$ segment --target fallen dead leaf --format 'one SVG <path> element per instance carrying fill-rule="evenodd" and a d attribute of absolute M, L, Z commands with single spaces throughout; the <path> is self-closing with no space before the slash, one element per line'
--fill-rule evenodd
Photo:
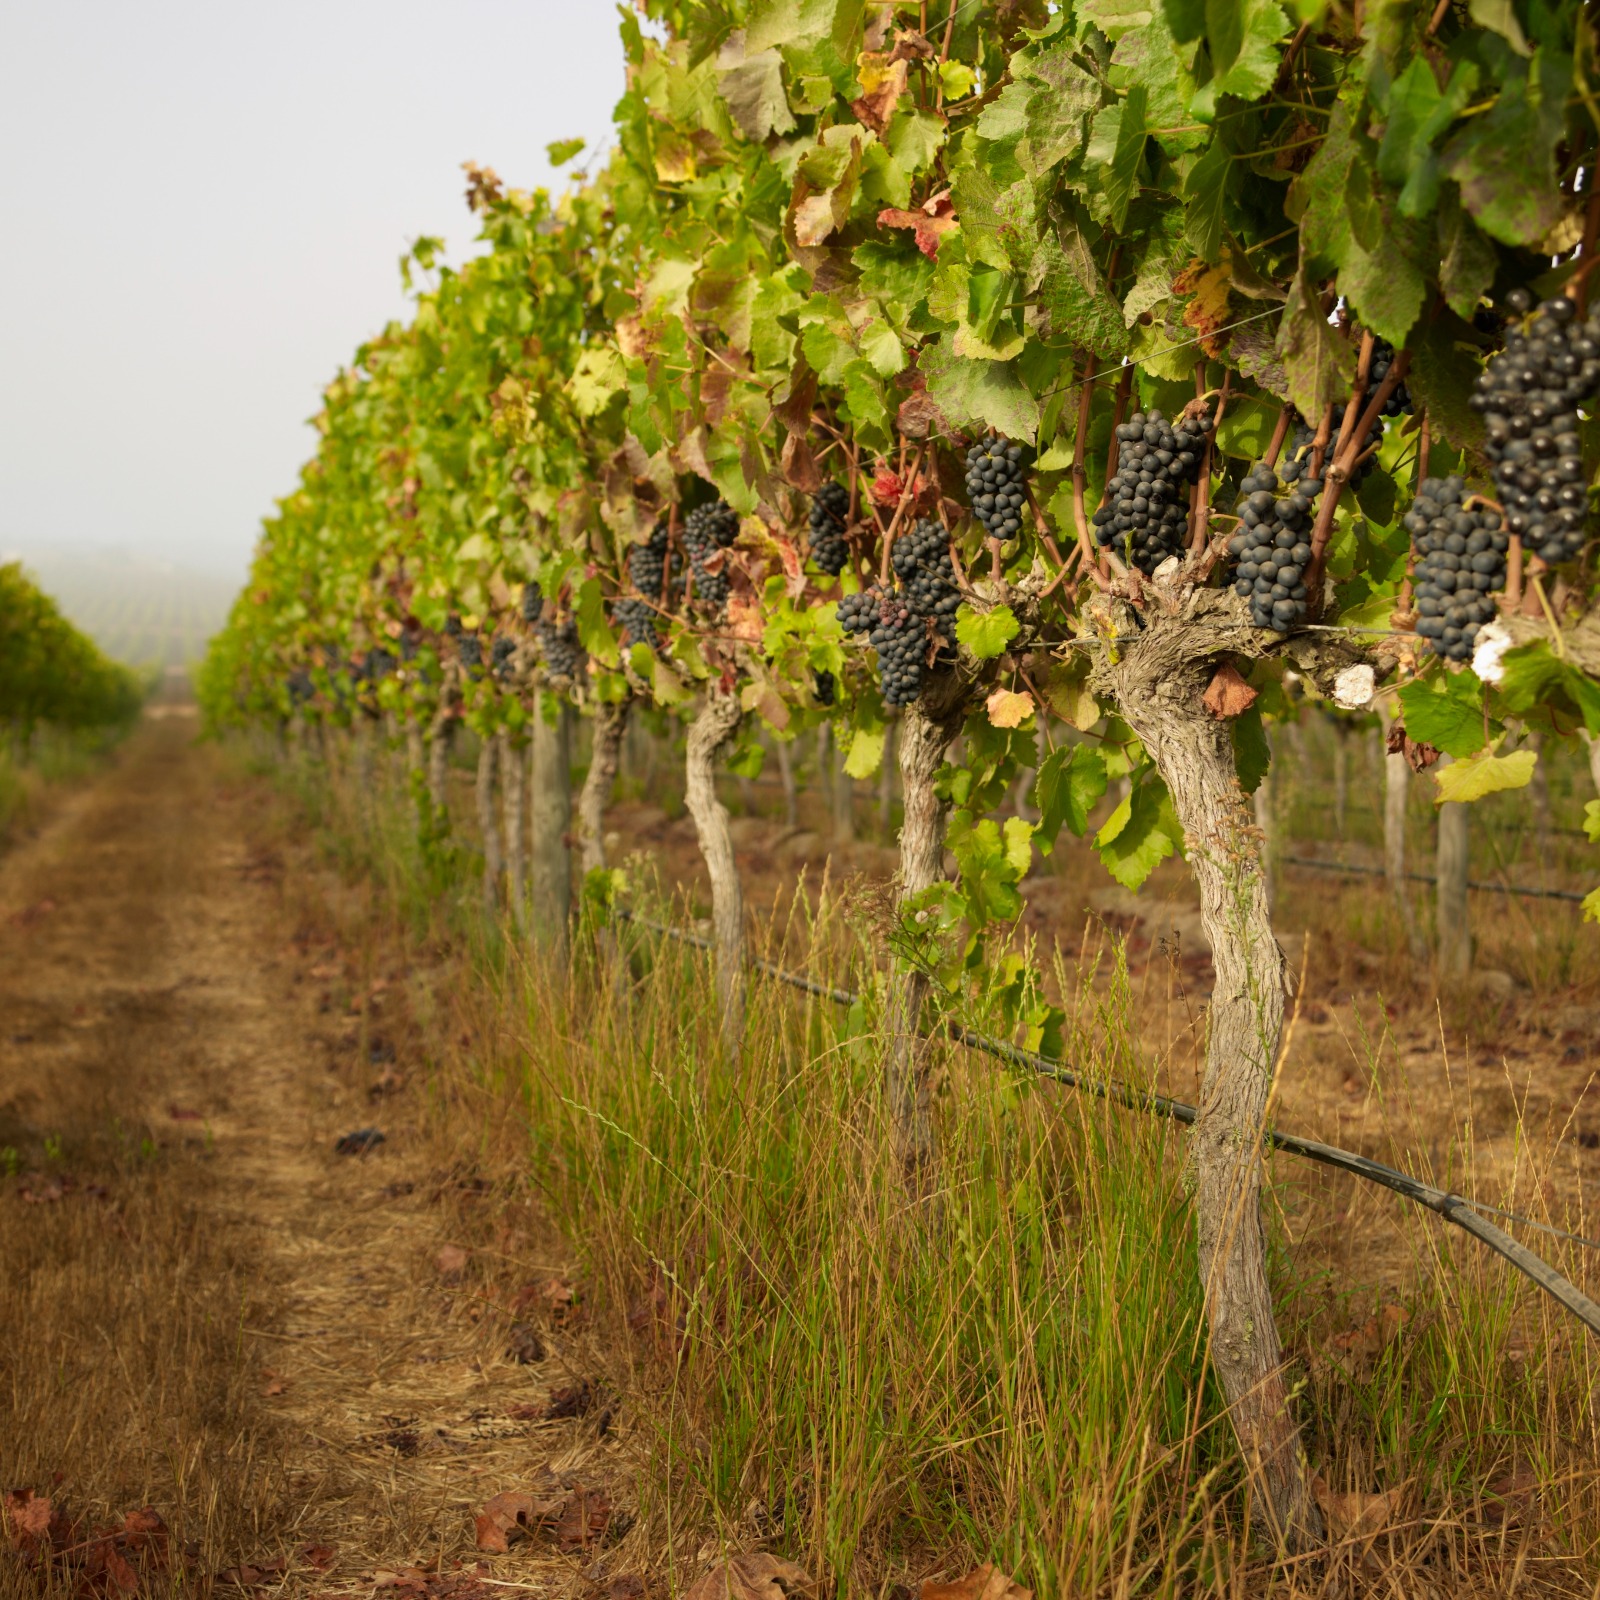
<path fill-rule="evenodd" d="M 544 1359 L 546 1353 L 544 1345 L 537 1332 L 529 1324 L 518 1322 L 511 1326 L 508 1337 L 508 1354 L 513 1361 L 526 1365 L 536 1364 Z"/>
<path fill-rule="evenodd" d="M 764 1552 L 754 1552 L 733 1557 L 712 1567 L 683 1595 L 683 1600 L 783 1600 L 788 1595 L 808 1593 L 814 1588 L 813 1581 L 806 1571 L 793 1563 Z"/>
<path fill-rule="evenodd" d="M 168 1108 L 168 1115 L 171 1120 L 178 1121 L 204 1121 L 204 1114 L 197 1110 L 180 1106 L 172 1103 Z"/>
<path fill-rule="evenodd" d="M 1358 1326 L 1333 1336 L 1328 1343 L 1328 1358 L 1351 1374 L 1368 1369 L 1378 1356 L 1400 1335 L 1409 1319 L 1409 1312 L 1403 1307 L 1392 1302 L 1384 1305 Z"/>
<path fill-rule="evenodd" d="M 1211 715 L 1220 719 L 1230 719 L 1240 716 L 1252 706 L 1258 697 L 1259 691 L 1249 685 L 1231 663 L 1223 662 L 1217 666 L 1210 683 L 1202 698 L 1202 702 Z"/>
<path fill-rule="evenodd" d="M 648 1593 L 648 1587 L 645 1580 L 637 1574 L 626 1574 L 614 1577 L 605 1586 L 602 1592 L 605 1600 L 644 1600 Z"/>
<path fill-rule="evenodd" d="M 434 1265 L 442 1279 L 449 1284 L 457 1284 L 461 1282 L 470 1259 L 469 1252 L 461 1246 L 453 1243 L 444 1245 L 435 1256 Z"/>
<path fill-rule="evenodd" d="M 551 1392 L 544 1414 L 547 1419 L 554 1420 L 579 1417 L 587 1413 L 593 1406 L 596 1397 L 595 1390 L 588 1380 L 582 1380 L 576 1384 L 559 1387 Z"/>
<path fill-rule="evenodd" d="M 532 1536 L 560 1516 L 566 1497 L 566 1487 L 556 1475 L 546 1470 L 539 1474 L 531 1491 L 506 1491 L 492 1497 L 475 1517 L 475 1541 L 478 1549 L 493 1553 L 505 1553 L 513 1542 Z"/>
<path fill-rule="evenodd" d="M 552 1531 L 558 1548 L 566 1554 L 590 1548 L 604 1539 L 612 1519 L 612 1507 L 608 1497 L 603 1491 L 578 1488 L 566 1499 Z"/>
<path fill-rule="evenodd" d="M 1314 1474 L 1311 1481 L 1312 1490 L 1333 1537 L 1342 1540 L 1371 1540 L 1388 1524 L 1403 1514 L 1410 1492 L 1408 1484 L 1382 1493 L 1349 1492 L 1343 1493 L 1332 1490 L 1320 1474 Z"/>
<path fill-rule="evenodd" d="M 1033 1592 L 1018 1585 L 992 1563 L 987 1563 L 952 1583 L 924 1582 L 918 1592 L 920 1600 L 1032 1600 Z"/>
<path fill-rule="evenodd" d="M 335 1562 L 336 1554 L 334 1547 L 319 1543 L 306 1543 L 297 1548 L 294 1559 L 319 1572 L 329 1570 Z"/>
<path fill-rule="evenodd" d="M 31 1174 L 22 1184 L 18 1191 L 19 1196 L 26 1204 L 51 1204 L 61 1201 L 72 1186 L 70 1178 L 55 1175 Z"/>

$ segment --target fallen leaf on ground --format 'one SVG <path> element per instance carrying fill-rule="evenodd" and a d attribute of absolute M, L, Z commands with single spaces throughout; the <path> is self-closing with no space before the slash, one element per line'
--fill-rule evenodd
<path fill-rule="evenodd" d="M 174 1104 L 169 1104 L 168 1113 L 170 1119 L 176 1121 L 204 1121 L 203 1112 Z"/>
<path fill-rule="evenodd" d="M 434 1263 L 436 1269 L 445 1282 L 453 1284 L 461 1282 L 470 1259 L 468 1251 L 458 1244 L 446 1244 L 437 1253 Z"/>
<path fill-rule="evenodd" d="M 1022 1587 L 991 1563 L 987 1563 L 952 1583 L 924 1582 L 919 1588 L 919 1600 L 1032 1600 L 1032 1591 Z"/>
<path fill-rule="evenodd" d="M 573 1553 L 599 1543 L 605 1536 L 612 1518 L 612 1508 L 608 1497 L 603 1491 L 578 1488 L 567 1498 L 556 1521 L 553 1532 L 558 1548 L 565 1553 Z"/>
<path fill-rule="evenodd" d="M 13 1547 L 29 1554 L 44 1544 L 56 1542 L 54 1535 L 67 1534 L 66 1519 L 49 1498 L 35 1495 L 29 1488 L 7 1491 L 0 1503 L 0 1521 Z"/>
<path fill-rule="evenodd" d="M 1527 1462 L 1519 1462 L 1509 1470 L 1498 1475 L 1487 1484 L 1482 1507 L 1486 1520 L 1509 1526 L 1524 1519 L 1534 1507 L 1540 1485 L 1537 1472 Z"/>
<path fill-rule="evenodd" d="M 512 1324 L 508 1338 L 508 1356 L 518 1364 L 534 1364 L 543 1360 L 546 1352 L 542 1341 L 536 1331 L 527 1324 L 521 1322 Z"/>
<path fill-rule="evenodd" d="M 560 1515 L 565 1503 L 566 1487 L 557 1476 L 547 1470 L 539 1474 L 531 1491 L 506 1491 L 492 1497 L 475 1517 L 475 1539 L 478 1550 L 504 1554 L 516 1540 L 530 1537 L 551 1523 Z"/>
<path fill-rule="evenodd" d="M 648 1592 L 647 1584 L 643 1578 L 634 1574 L 626 1574 L 612 1578 L 605 1586 L 603 1592 L 604 1600 L 644 1600 Z"/>
<path fill-rule="evenodd" d="M 286 1392 L 288 1385 L 287 1380 L 281 1375 L 268 1369 L 264 1369 L 263 1376 L 267 1380 L 262 1389 L 263 1397 L 273 1397 L 280 1396 Z"/>
<path fill-rule="evenodd" d="M 1409 1318 L 1409 1313 L 1401 1305 L 1390 1303 L 1383 1306 L 1360 1325 L 1336 1335 L 1329 1340 L 1328 1349 L 1331 1359 L 1347 1371 L 1365 1368 L 1399 1336 Z"/>
<path fill-rule="evenodd" d="M 793 1563 L 764 1552 L 754 1552 L 733 1557 L 712 1567 L 684 1595 L 682 1600 L 783 1600 L 788 1595 L 808 1593 L 813 1589 L 813 1581 L 806 1571 Z"/>
<path fill-rule="evenodd" d="M 1410 1487 L 1405 1485 L 1382 1493 L 1349 1492 L 1343 1493 L 1332 1490 L 1320 1474 L 1314 1474 L 1311 1481 L 1313 1493 L 1328 1525 L 1329 1532 L 1337 1539 L 1370 1539 L 1403 1512 Z"/>
<path fill-rule="evenodd" d="M 259 1587 L 266 1580 L 282 1576 L 288 1564 L 285 1558 L 275 1558 L 258 1563 L 241 1563 L 218 1572 L 214 1577 L 217 1583 L 225 1586 L 252 1589 Z"/>
<path fill-rule="evenodd" d="M 364 1154 L 385 1141 L 385 1135 L 375 1127 L 368 1127 L 350 1132 L 340 1137 L 335 1143 L 335 1153 L 342 1155 Z"/>
<path fill-rule="evenodd" d="M 596 1398 L 593 1386 L 585 1379 L 576 1384 L 556 1388 L 551 1392 L 544 1414 L 550 1420 L 581 1417 L 591 1409 Z"/>
<path fill-rule="evenodd" d="M 332 1567 L 336 1558 L 336 1551 L 332 1546 L 318 1543 L 307 1543 L 299 1546 L 295 1553 L 296 1560 L 318 1571 L 327 1571 Z"/>
<path fill-rule="evenodd" d="M 19 1188 L 19 1197 L 27 1204 L 46 1204 L 60 1202 L 71 1187 L 71 1180 L 62 1177 L 33 1174 Z"/>

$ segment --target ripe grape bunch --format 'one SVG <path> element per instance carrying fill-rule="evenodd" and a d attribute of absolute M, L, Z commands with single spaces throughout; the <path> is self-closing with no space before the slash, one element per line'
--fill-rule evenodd
<path fill-rule="evenodd" d="M 1006 541 L 1017 538 L 1021 529 L 1021 512 L 1027 497 L 1026 489 L 1027 469 L 1025 447 L 992 433 L 968 449 L 966 483 L 974 513 L 989 538 Z"/>
<path fill-rule="evenodd" d="M 890 560 L 902 586 L 897 590 L 875 585 L 838 603 L 838 620 L 847 632 L 865 635 L 877 653 L 884 703 L 889 706 L 908 705 L 919 696 L 928 662 L 930 633 L 937 650 L 954 640 L 954 614 L 960 602 L 945 531 L 939 522 L 924 518 L 894 544 Z"/>
<path fill-rule="evenodd" d="M 483 655 L 481 639 L 475 634 L 462 633 L 459 639 L 458 654 L 462 665 L 471 676 L 481 676 L 483 665 Z"/>
<path fill-rule="evenodd" d="M 1093 518 L 1098 544 L 1113 547 L 1122 558 L 1149 575 L 1165 560 L 1180 553 L 1186 544 L 1188 509 L 1185 491 L 1196 480 L 1210 423 L 1209 416 L 1170 424 L 1158 409 L 1137 413 L 1116 428 L 1120 447 L 1117 469 Z"/>
<path fill-rule="evenodd" d="M 838 576 L 849 559 L 849 550 L 846 534 L 850 505 L 850 493 L 844 486 L 830 481 L 820 488 L 813 500 L 809 516 L 809 553 L 817 568 L 830 576 Z"/>
<path fill-rule="evenodd" d="M 736 540 L 739 529 L 738 516 L 723 500 L 696 507 L 685 520 L 684 543 L 693 571 L 695 591 L 699 599 L 717 609 L 726 603 L 731 586 L 725 573 L 708 571 L 708 564 L 717 551 L 729 548 Z"/>
<path fill-rule="evenodd" d="M 287 676 L 287 687 L 291 704 L 296 705 L 309 701 L 314 697 L 315 691 L 314 683 L 309 672 L 304 669 L 296 669 Z"/>
<path fill-rule="evenodd" d="M 511 676 L 513 658 L 517 647 L 515 639 L 510 634 L 498 634 L 493 641 L 491 649 L 491 670 L 497 679 L 504 681 Z"/>
<path fill-rule="evenodd" d="M 1405 384 L 1401 381 L 1391 393 L 1360 447 L 1349 482 L 1352 487 L 1359 485 L 1373 469 L 1377 457 L 1367 454 L 1384 436 L 1383 418 L 1410 413 L 1413 403 Z M 1309 474 L 1317 427 L 1301 422 L 1291 437 L 1281 471 L 1284 484 L 1295 485 Z M 1387 377 L 1395 357 L 1394 348 L 1384 340 L 1375 340 L 1370 363 L 1366 396 L 1374 394 Z M 1326 452 L 1332 452 L 1344 420 L 1347 402 L 1339 402 L 1333 407 Z"/>
<path fill-rule="evenodd" d="M 1508 328 L 1502 352 L 1489 362 L 1468 402 L 1485 416 L 1486 445 L 1507 531 L 1520 536 L 1529 551 L 1551 565 L 1576 557 L 1585 543 L 1588 497 L 1584 476 L 1577 407 L 1600 390 L 1600 306 L 1580 323 L 1576 303 L 1564 294 L 1546 301 L 1532 316 L 1533 300 L 1526 290 L 1516 288 L 1507 297 L 1508 308 L 1524 320 Z"/>
<path fill-rule="evenodd" d="M 1404 524 L 1413 537 L 1418 560 L 1415 575 L 1418 632 L 1442 658 L 1463 661 L 1471 659 L 1478 629 L 1493 618 L 1496 609 L 1489 593 L 1504 587 L 1509 540 L 1500 513 L 1483 508 L 1470 511 L 1465 504 L 1469 496 L 1461 476 L 1423 479 Z"/>
<path fill-rule="evenodd" d="M 558 624 L 543 614 L 535 625 L 547 673 L 554 678 L 579 678 L 584 672 L 585 653 L 579 643 L 576 621 L 571 617 Z"/>
<path fill-rule="evenodd" d="M 1250 600 L 1253 625 L 1285 633 L 1307 616 L 1308 592 L 1305 580 L 1312 555 L 1309 524 L 1312 505 L 1323 484 L 1320 480 L 1300 477 L 1289 494 L 1279 497 L 1277 473 L 1263 462 L 1242 480 L 1236 508 L 1241 524 L 1229 543 L 1229 554 L 1235 559 L 1234 592 Z"/>
<path fill-rule="evenodd" d="M 521 598 L 521 615 L 523 622 L 531 626 L 538 622 L 542 613 L 544 601 L 540 585 L 534 581 L 530 581 L 524 585 Z"/>
<path fill-rule="evenodd" d="M 819 670 L 814 673 L 814 694 L 817 704 L 822 707 L 832 707 L 836 700 L 836 681 L 833 673 L 826 670 Z"/>
<path fill-rule="evenodd" d="M 617 602 L 614 615 L 627 647 L 641 642 L 654 647 L 660 642 L 656 608 L 651 602 L 659 602 L 663 597 L 666 559 L 669 542 L 669 528 L 665 522 L 658 522 L 646 542 L 633 545 L 628 555 L 628 575 L 633 586 L 643 598 L 625 597 Z"/>

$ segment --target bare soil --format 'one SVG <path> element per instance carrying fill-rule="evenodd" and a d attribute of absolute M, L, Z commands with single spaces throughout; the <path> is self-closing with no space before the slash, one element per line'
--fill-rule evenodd
<path fill-rule="evenodd" d="M 564 1262 L 515 1225 L 519 1201 L 500 1196 L 426 1109 L 404 968 L 392 950 L 340 946 L 341 889 L 262 786 L 242 784 L 181 709 L 160 708 L 105 771 L 0 864 L 0 1328 L 0 1487 L 50 1498 L 57 1526 L 26 1562 L 0 1555 L 0 1593 L 116 1591 L 117 1560 L 167 1566 L 178 1589 L 209 1592 L 215 1578 L 252 1590 L 488 1594 L 501 1582 L 559 1594 L 624 1562 L 626 1471 L 569 1304 Z M 480 1566 L 473 1518 L 497 1492 L 540 1490 L 544 1532 Z M 173 1530 L 165 1555 L 132 1534 L 93 1538 L 147 1505 Z M 18 1541 L 28 1502 L 14 1494 L 0 1523 L 0 1551 Z M 341 1137 L 376 1125 L 384 1139 L 364 1154 L 336 1154 Z"/>

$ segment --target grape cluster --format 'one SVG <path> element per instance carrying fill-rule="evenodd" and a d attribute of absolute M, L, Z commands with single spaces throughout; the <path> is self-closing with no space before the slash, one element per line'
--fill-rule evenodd
<path fill-rule="evenodd" d="M 941 522 L 927 518 L 918 520 L 911 531 L 896 540 L 891 553 L 891 565 L 902 584 L 904 601 L 915 614 L 934 619 L 936 630 L 947 640 L 953 640 L 953 617 L 961 602 L 948 545 L 949 537 Z"/>
<path fill-rule="evenodd" d="M 659 601 L 663 595 L 666 557 L 669 545 L 669 529 L 666 521 L 659 521 L 646 542 L 634 544 L 630 549 L 627 563 L 629 580 L 638 593 L 649 599 Z"/>
<path fill-rule="evenodd" d="M 1402 381 L 1391 393 L 1358 449 L 1358 462 L 1348 480 L 1352 488 L 1358 485 L 1372 472 L 1377 457 L 1366 454 L 1383 438 L 1384 418 L 1409 413 L 1413 407 L 1409 392 Z M 1301 421 L 1290 439 L 1280 471 L 1286 485 L 1296 485 L 1310 473 L 1313 442 L 1317 431 L 1316 426 Z M 1397 352 L 1385 340 L 1375 340 L 1369 368 L 1368 384 L 1361 408 L 1387 377 Z M 1348 402 L 1339 402 L 1333 407 L 1324 463 L 1331 455 L 1343 424 Z"/>
<path fill-rule="evenodd" d="M 814 675 L 814 693 L 818 706 L 829 707 L 834 706 L 836 699 L 836 682 L 834 674 L 826 670 L 818 670 Z"/>
<path fill-rule="evenodd" d="M 1321 480 L 1298 476 L 1289 495 L 1278 496 L 1278 475 L 1263 462 L 1242 480 L 1236 510 L 1241 524 L 1227 547 L 1234 560 L 1234 592 L 1250 600 L 1253 625 L 1285 634 L 1308 613 L 1307 570 L 1311 562 L 1310 515 L 1315 498 L 1322 488 Z"/>
<path fill-rule="evenodd" d="M 910 705 L 920 695 L 928 648 L 927 620 L 909 608 L 902 595 L 875 585 L 858 594 L 846 596 L 839 602 L 837 616 L 845 632 L 865 635 L 876 651 L 884 703 L 889 706 Z"/>
<path fill-rule="evenodd" d="M 1375 339 L 1369 370 L 1368 395 L 1374 393 L 1387 378 L 1396 355 L 1394 347 L 1385 340 Z M 1385 417 L 1394 417 L 1410 413 L 1412 409 L 1412 400 L 1405 382 L 1401 381 L 1391 393 L 1380 414 Z"/>
<path fill-rule="evenodd" d="M 809 554 L 820 571 L 836 577 L 843 569 L 849 557 L 846 532 L 850 506 L 850 492 L 843 486 L 833 481 L 823 485 L 814 497 L 809 516 Z"/>
<path fill-rule="evenodd" d="M 1024 446 L 992 433 L 969 448 L 967 456 L 968 468 L 966 482 L 974 514 L 990 538 L 1006 541 L 1016 538 L 1021 530 L 1021 510 L 1026 501 L 1026 454 Z"/>
<path fill-rule="evenodd" d="M 838 621 L 847 632 L 866 636 L 876 651 L 885 705 L 906 705 L 918 698 L 928 661 L 930 641 L 938 652 L 954 641 L 954 614 L 960 603 L 945 530 L 939 522 L 925 518 L 895 542 L 890 559 L 901 586 L 895 590 L 877 585 L 838 602 Z"/>
<path fill-rule="evenodd" d="M 534 581 L 530 581 L 524 585 L 521 600 L 521 616 L 523 621 L 530 626 L 538 622 L 542 613 L 544 601 L 540 585 Z"/>
<path fill-rule="evenodd" d="M 1136 413 L 1116 429 L 1120 446 L 1117 471 L 1093 517 L 1098 544 L 1113 547 L 1124 560 L 1150 575 L 1168 557 L 1181 553 L 1186 541 L 1188 510 L 1185 491 L 1196 480 L 1210 423 L 1209 416 L 1172 424 L 1156 409 Z"/>
<path fill-rule="evenodd" d="M 648 600 L 632 597 L 623 597 L 615 603 L 613 615 L 616 625 L 621 629 L 623 646 L 630 647 L 640 642 L 655 648 L 659 646 L 660 638 L 656 610 Z"/>
<path fill-rule="evenodd" d="M 420 652 L 423 640 L 420 628 L 408 626 L 402 630 L 398 641 L 401 661 L 408 662 L 414 660 Z"/>
<path fill-rule="evenodd" d="M 471 676 L 481 676 L 483 667 L 482 641 L 477 634 L 461 633 L 458 644 L 459 661 Z"/>
<path fill-rule="evenodd" d="M 291 703 L 297 705 L 310 701 L 314 697 L 315 689 L 314 683 L 309 672 L 304 669 L 296 669 L 288 675 L 287 687 Z"/>
<path fill-rule="evenodd" d="M 461 638 L 463 634 L 463 625 L 460 618 L 457 614 L 451 613 L 447 618 L 444 628 L 444 632 L 446 636 L 457 639 Z"/>
<path fill-rule="evenodd" d="M 510 677 L 512 669 L 512 660 L 517 648 L 515 639 L 510 634 L 498 634 L 493 641 L 491 649 L 491 670 L 496 678 L 503 681 Z"/>
<path fill-rule="evenodd" d="M 1580 323 L 1575 302 L 1565 295 L 1549 299 L 1531 318 L 1532 296 L 1518 288 L 1507 297 L 1508 308 L 1525 319 L 1507 330 L 1503 351 L 1486 366 L 1468 403 L 1484 414 L 1486 433 L 1485 453 L 1490 459 L 1507 532 L 1521 536 L 1527 549 L 1552 565 L 1573 558 L 1583 548 L 1588 508 L 1577 407 L 1600 389 L 1600 306 Z"/>
<path fill-rule="evenodd" d="M 1417 630 L 1439 656 L 1460 661 L 1471 659 L 1478 629 L 1493 618 L 1496 609 L 1489 593 L 1504 586 L 1509 539 L 1499 513 L 1487 509 L 1467 510 L 1468 492 L 1461 476 L 1423 479 L 1403 524 L 1412 536 L 1418 559 L 1415 575 Z"/>
<path fill-rule="evenodd" d="M 584 672 L 585 653 L 579 641 L 576 621 L 572 617 L 559 624 L 542 615 L 535 626 L 547 672 L 554 677 L 579 678 Z"/>
<path fill-rule="evenodd" d="M 731 586 L 725 573 L 708 571 L 708 564 L 717 551 L 728 549 L 736 540 L 739 529 L 738 516 L 722 499 L 696 508 L 685 520 L 684 543 L 693 570 L 695 591 L 700 600 L 717 609 L 726 603 Z"/>

